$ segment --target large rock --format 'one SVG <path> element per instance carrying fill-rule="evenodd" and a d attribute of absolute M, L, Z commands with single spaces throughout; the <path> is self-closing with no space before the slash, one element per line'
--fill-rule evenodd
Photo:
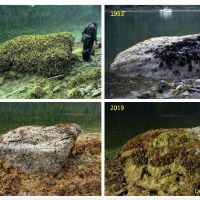
<path fill-rule="evenodd" d="M 134 46 L 118 54 L 111 66 L 111 71 L 116 74 L 123 76 L 135 77 L 158 78 L 173 78 L 177 77 L 182 78 L 188 78 L 195 77 L 200 75 L 200 35 L 190 35 L 178 37 L 161 37 L 153 38 L 137 44 Z"/>
<path fill-rule="evenodd" d="M 135 196 L 140 195 L 186 195 L 184 196 L 193 195 L 199 195 L 194 191 L 198 191 L 200 186 L 200 127 L 189 129 L 166 129 L 150 130 L 131 139 L 125 144 L 119 156 L 115 159 L 109 162 L 106 168 L 106 191 L 107 195 L 131 195 Z"/>
<path fill-rule="evenodd" d="M 48 127 L 38 126 L 28 126 L 22 127 L 12 130 L 7 133 L 0 136 L 0 160 L 7 162 L 20 169 L 24 171 L 31 172 L 41 172 L 41 173 L 53 175 L 58 173 L 66 163 L 69 155 L 81 130 L 79 125 L 73 124 L 62 124 L 60 125 L 52 126 Z"/>
<path fill-rule="evenodd" d="M 80 134 L 76 142 L 74 149 L 74 156 L 71 156 L 68 161 L 68 165 L 63 168 L 62 171 L 55 176 L 46 176 L 40 173 L 29 173 L 23 172 L 4 162 L 0 160 L 0 196 L 22 196 L 26 195 L 30 196 L 76 196 L 80 195 L 91 196 L 96 196 L 101 195 L 101 133 L 93 133 L 91 134 Z"/>
<path fill-rule="evenodd" d="M 67 73 L 71 70 L 75 58 L 72 53 L 72 48 L 75 40 L 72 33 L 64 32 L 62 33 L 58 33 L 46 35 L 30 35 L 20 36 L 6 42 L 0 45 L 0 73 L 11 70 L 22 73 L 36 74 L 48 77 Z"/>

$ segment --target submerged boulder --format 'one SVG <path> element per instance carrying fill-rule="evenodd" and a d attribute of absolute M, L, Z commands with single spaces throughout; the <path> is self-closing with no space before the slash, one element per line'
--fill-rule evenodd
<path fill-rule="evenodd" d="M 109 161 L 106 167 L 106 191 L 107 195 L 175 195 L 198 195 L 196 191 L 199 191 L 200 185 L 200 127 L 188 129 L 161 129 L 148 131 L 129 140 L 123 147 L 122 151 L 116 159 Z"/>
<path fill-rule="evenodd" d="M 58 33 L 46 35 L 26 35 L 17 37 L 6 42 L 0 45 L 0 73 L 11 70 L 22 73 L 36 74 L 41 75 L 47 77 L 58 75 L 71 71 L 72 66 L 75 59 L 74 55 L 72 53 L 72 48 L 75 40 L 72 33 L 64 32 L 62 33 Z"/>
<path fill-rule="evenodd" d="M 74 146 L 76 140 L 78 136 L 81 131 L 80 126 L 75 124 L 63 124 L 59 125 L 46 127 L 40 126 L 28 126 L 22 127 L 12 130 L 7 133 L 0 136 L 0 159 L 18 168 L 23 171 L 32 172 L 40 172 L 44 174 L 51 175 L 57 174 L 62 168 L 66 164 L 68 157 Z"/>
<path fill-rule="evenodd" d="M 102 134 L 98 133 L 86 134 L 80 134 L 76 142 L 74 149 L 74 156 L 70 156 L 68 161 L 68 165 L 64 167 L 61 172 L 54 176 L 46 176 L 40 173 L 27 173 L 20 170 L 5 162 L 0 160 L 0 196 L 26 196 L 24 195 L 33 196 L 75 196 L 79 195 L 92 196 L 96 196 L 101 195 L 101 135 Z"/>
<path fill-rule="evenodd" d="M 180 36 L 170 37 L 162 37 L 152 38 L 138 44 L 118 54 L 111 66 L 111 71 L 116 74 L 123 76 L 134 77 L 159 78 L 173 78 L 177 77 L 182 78 L 190 78 L 195 77 L 200 75 L 200 35 L 197 34 L 178 37 Z"/>

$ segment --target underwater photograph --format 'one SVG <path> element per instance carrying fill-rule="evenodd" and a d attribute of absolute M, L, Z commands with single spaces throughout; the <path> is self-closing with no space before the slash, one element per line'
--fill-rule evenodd
<path fill-rule="evenodd" d="M 105 96 L 108 100 L 109 98 L 120 99 L 200 99 L 200 24 L 198 19 L 200 18 L 200 5 L 146 5 L 142 6 L 138 5 L 106 5 L 105 10 Z"/>
<path fill-rule="evenodd" d="M 101 195 L 101 103 L 31 103 L 0 103 L 0 196 L 92 196 L 97 196 Z"/>
<path fill-rule="evenodd" d="M 0 99 L 97 99 L 101 98 L 101 6 L 97 5 L 14 5 L 8 6 L 0 5 Z"/>
<path fill-rule="evenodd" d="M 199 196 L 200 186 L 200 103 L 188 103 L 154 102 L 156 103 L 148 102 L 114 102 L 105 104 L 105 195 L 108 196 Z"/>

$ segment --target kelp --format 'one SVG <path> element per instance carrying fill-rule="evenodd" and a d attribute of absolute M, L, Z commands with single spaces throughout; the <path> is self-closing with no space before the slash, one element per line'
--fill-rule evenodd
<path fill-rule="evenodd" d="M 66 73 L 72 70 L 73 63 L 76 59 L 72 53 L 72 49 L 74 44 L 74 38 L 72 33 L 66 32 L 61 32 L 63 33 L 58 33 L 46 35 L 26 35 L 17 37 L 4 43 L 0 47 L 0 73 L 11 70 L 21 73 L 35 74 L 44 76 L 49 77 L 61 74 Z"/>

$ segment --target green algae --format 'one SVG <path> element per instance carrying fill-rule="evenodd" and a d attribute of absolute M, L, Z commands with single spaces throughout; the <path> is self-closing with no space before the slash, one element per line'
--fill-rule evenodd
<path fill-rule="evenodd" d="M 97 48 L 95 50 L 95 54 L 92 58 L 92 61 L 88 63 L 82 62 L 82 43 L 78 42 L 74 44 L 72 52 L 73 55 L 77 58 L 75 63 L 73 63 L 71 67 L 72 69 L 69 73 L 64 73 L 63 76 L 57 78 L 49 79 L 41 75 L 25 73 L 21 73 L 11 70 L 0 75 L 0 98 L 21 99 L 39 98 L 52 99 L 66 99 L 73 98 L 71 99 L 80 98 L 101 98 L 101 49 Z"/>
<path fill-rule="evenodd" d="M 19 78 L 21 79 L 9 80 L 10 79 L 5 80 L 3 85 L 1 85 L 0 92 L 0 96 L 6 98 L 28 98 L 26 99 L 33 98 L 92 98 L 92 94 L 100 88 L 101 68 L 99 67 L 94 68 L 92 67 L 83 67 L 79 68 L 68 75 L 65 79 L 59 80 L 48 80 L 43 77 L 26 75 L 26 76 Z M 8 94 L 14 91 L 18 91 L 16 93 L 6 96 Z M 90 76 L 87 75 L 90 74 Z"/>
<path fill-rule="evenodd" d="M 137 136 L 126 143 L 123 147 L 120 155 L 106 164 L 106 194 L 109 195 L 198 195 L 194 192 L 200 185 L 200 153 L 199 155 L 200 141 L 198 135 L 191 131 L 184 129 L 161 129 L 157 130 L 152 130 Z"/>
<path fill-rule="evenodd" d="M 21 73 L 26 74 L 24 73 L 43 75 L 41 76 L 49 77 L 57 75 L 71 71 L 71 66 L 75 59 L 72 53 L 72 49 L 75 40 L 72 33 L 65 32 L 61 33 L 58 33 L 46 35 L 26 35 L 17 37 L 6 42 L 0 45 L 0 72 L 10 71 L 10 70 Z"/>

